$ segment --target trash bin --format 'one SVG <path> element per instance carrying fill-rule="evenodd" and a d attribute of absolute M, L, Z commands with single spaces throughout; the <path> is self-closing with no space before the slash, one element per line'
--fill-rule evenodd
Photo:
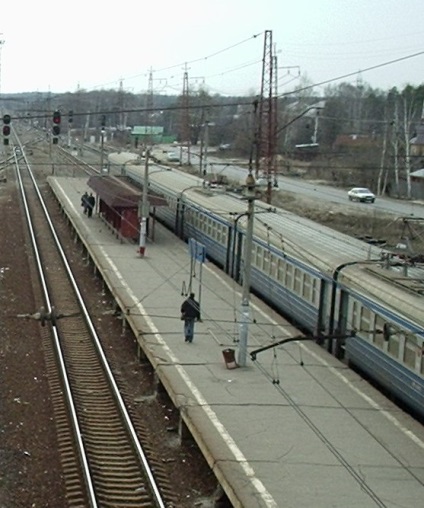
<path fill-rule="evenodd" d="M 229 348 L 222 351 L 227 369 L 233 369 L 238 367 L 237 363 L 235 359 L 235 350 L 230 348 Z"/>

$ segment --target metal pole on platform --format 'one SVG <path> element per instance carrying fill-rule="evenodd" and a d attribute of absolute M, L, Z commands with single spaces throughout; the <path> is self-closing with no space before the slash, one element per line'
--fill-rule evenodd
<path fill-rule="evenodd" d="M 247 224 L 244 248 L 244 259 L 243 282 L 241 309 L 240 332 L 240 336 L 238 354 L 238 365 L 242 367 L 246 366 L 247 349 L 248 341 L 248 331 L 250 319 L 250 288 L 251 262 L 253 238 L 254 211 L 255 189 L 255 180 L 250 170 L 246 180 L 246 188 L 245 197 L 248 201 Z"/>
<path fill-rule="evenodd" d="M 208 172 L 208 154 L 209 134 L 209 122 L 205 121 L 204 141 L 203 158 L 203 170 L 201 175 L 199 176 L 204 177 Z"/>
<path fill-rule="evenodd" d="M 140 257 L 144 257 L 145 253 L 146 246 L 147 226 L 147 220 L 149 216 L 148 186 L 148 172 L 149 158 L 150 154 L 148 149 L 146 149 L 145 154 L 145 166 L 143 183 L 143 187 L 141 207 L 140 227 L 139 250 Z"/>
<path fill-rule="evenodd" d="M 102 175 L 104 172 L 104 167 L 103 169 L 104 161 L 104 130 L 102 126 L 101 133 L 101 142 L 100 161 L 100 174 Z"/>

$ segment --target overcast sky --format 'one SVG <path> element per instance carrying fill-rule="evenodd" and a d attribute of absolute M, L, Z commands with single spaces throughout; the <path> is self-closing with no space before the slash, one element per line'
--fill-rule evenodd
<path fill-rule="evenodd" d="M 424 83 L 424 0 L 119 0 L 115 2 L 103 0 L 72 0 L 68 2 L 57 0 L 16 0 L 2 2 L 0 16 L 1 57 L 0 92 L 5 93 L 31 91 L 74 92 L 78 87 L 88 90 L 119 87 L 121 81 L 124 89 L 134 92 L 147 91 L 149 71 L 153 70 L 153 86 L 155 93 L 178 94 L 182 92 L 184 68 L 186 63 L 189 88 L 195 89 L 202 85 L 212 93 L 245 95 L 260 90 L 265 30 L 272 31 L 272 41 L 278 60 L 278 93 L 289 91 L 306 79 L 313 83 L 348 81 L 355 84 L 359 79 L 383 90 L 408 84 L 417 85 Z M 340 80 L 335 79 L 348 74 L 353 75 Z M 316 92 L 322 91 L 324 86 L 316 86 Z"/>

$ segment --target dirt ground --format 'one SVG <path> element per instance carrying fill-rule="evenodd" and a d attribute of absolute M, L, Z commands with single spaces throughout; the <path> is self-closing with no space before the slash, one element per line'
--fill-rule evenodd
<path fill-rule="evenodd" d="M 46 344 L 41 337 L 39 323 L 21 318 L 17 314 L 36 312 L 35 301 L 32 289 L 27 232 L 21 223 L 18 193 L 13 182 L 2 182 L 0 188 L 0 336 L 0 508 L 41 508 L 66 506 L 66 494 L 55 437 L 56 431 L 44 358 Z M 85 276 L 86 284 L 85 291 L 88 305 L 97 317 L 97 323 L 100 333 L 107 331 L 107 347 L 119 380 L 139 413 L 152 428 L 150 446 L 160 452 L 169 477 L 176 490 L 176 503 L 172 506 L 184 508 L 213 506 L 212 502 L 216 481 L 194 443 L 177 446 L 175 430 L 178 416 L 169 401 L 152 397 L 152 373 L 148 366 L 140 364 L 136 357 L 134 344 L 130 337 L 122 336 L 120 322 L 113 316 L 111 303 L 102 293 L 101 283 L 93 279 L 93 272 L 82 262 L 80 253 L 71 239 L 66 248 L 73 260 L 74 270 Z M 279 191 L 274 204 L 352 235 L 368 235 L 378 238 L 385 237 L 394 244 L 402 234 L 402 229 L 387 217 L 371 216 L 362 208 L 312 202 Z"/>
<path fill-rule="evenodd" d="M 67 506 L 65 486 L 61 471 L 61 463 L 56 440 L 56 430 L 45 361 L 46 340 L 42 338 L 39 322 L 18 317 L 19 314 L 30 314 L 37 310 L 31 282 L 30 263 L 28 259 L 29 245 L 26 231 L 21 223 L 19 199 L 14 182 L 0 184 L 0 311 L 0 508 L 55 508 Z M 118 380 L 128 397 L 128 402 L 150 430 L 148 447 L 161 457 L 171 487 L 175 493 L 173 508 L 210 507 L 215 496 L 216 480 L 193 441 L 186 441 L 181 447 L 177 440 L 178 415 L 166 396 L 153 397 L 153 373 L 149 365 L 138 362 L 134 341 L 131 336 L 122 336 L 122 324 L 112 313 L 112 302 L 103 294 L 101 282 L 93 278 L 93 271 L 81 260 L 81 251 L 70 238 L 65 247 L 70 256 L 74 272 L 84 276 L 86 286 L 84 290 L 88 306 L 96 317 L 96 325 L 100 334 L 106 336 L 105 346 Z M 64 223 L 63 230 L 68 232 L 68 226 Z"/>

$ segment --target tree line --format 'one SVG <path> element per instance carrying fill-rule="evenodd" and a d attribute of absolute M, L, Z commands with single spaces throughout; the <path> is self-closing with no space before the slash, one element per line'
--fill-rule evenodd
<path fill-rule="evenodd" d="M 347 185 L 361 179 L 379 194 L 384 194 L 389 188 L 398 189 L 400 180 L 406 181 L 406 195 L 410 195 L 410 175 L 413 170 L 424 167 L 424 151 L 411 151 L 411 141 L 423 128 L 424 84 L 417 86 L 407 85 L 402 89 L 393 88 L 387 91 L 376 89 L 363 82 L 328 85 L 321 94 L 313 94 L 307 86 L 273 99 L 273 111 L 276 134 L 273 149 L 280 170 L 298 167 L 299 147 L 316 147 L 316 151 L 306 157 L 308 171 L 319 173 L 327 169 L 333 179 Z M 231 97 L 211 94 L 201 87 L 184 95 L 138 94 L 122 90 L 99 90 L 60 94 L 42 93 L 15 94 L 1 97 L 7 102 L 6 108 L 13 108 L 17 116 L 26 116 L 42 125 L 49 126 L 51 110 L 61 109 L 64 126 L 69 111 L 73 112 L 72 129 L 99 129 L 102 117 L 106 114 L 106 127 L 124 136 L 134 125 L 161 126 L 166 136 L 173 136 L 179 141 L 196 145 L 203 142 L 207 125 L 207 141 L 210 146 L 224 146 L 232 156 L 251 157 L 258 121 L 256 104 L 259 97 Z"/>

